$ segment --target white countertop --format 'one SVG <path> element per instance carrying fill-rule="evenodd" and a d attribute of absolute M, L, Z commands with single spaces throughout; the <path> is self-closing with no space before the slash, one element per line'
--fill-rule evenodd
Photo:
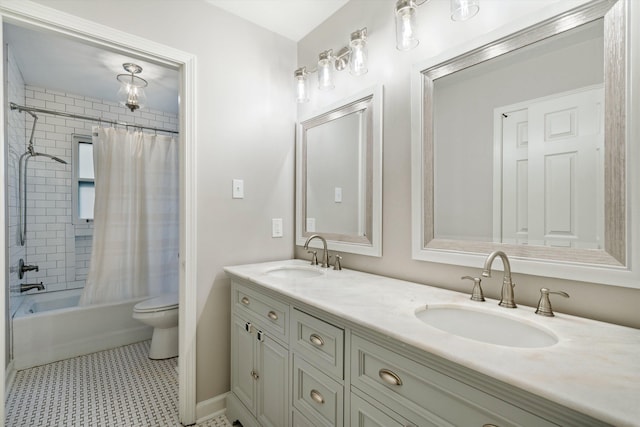
<path fill-rule="evenodd" d="M 298 279 L 272 277 L 265 272 L 279 266 L 310 266 L 306 260 L 285 260 L 273 262 L 225 267 L 228 274 L 248 280 L 322 310 L 374 330 L 415 347 L 444 358 L 616 426 L 640 426 L 640 330 L 558 313 L 552 318 L 534 315 L 534 308 L 520 305 L 518 309 L 509 309 L 498 306 L 497 301 L 488 298 L 486 302 L 472 302 L 470 295 L 438 288 L 345 269 L 338 271 L 316 267 L 324 273 L 317 277 Z M 553 333 L 560 340 L 557 344 L 542 348 L 520 348 L 489 344 L 448 334 L 425 324 L 415 316 L 415 310 L 426 304 L 458 304 L 490 311 L 539 326 Z"/>

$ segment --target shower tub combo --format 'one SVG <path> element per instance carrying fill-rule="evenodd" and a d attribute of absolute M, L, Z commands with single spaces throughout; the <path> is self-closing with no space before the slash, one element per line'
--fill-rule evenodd
<path fill-rule="evenodd" d="M 77 306 L 83 289 L 70 290 L 27 295 L 13 317 L 13 356 L 15 369 L 22 369 L 95 352 L 150 339 L 153 329 L 132 318 L 133 306 L 146 298 L 141 298 L 113 303 L 82 306 Z"/>

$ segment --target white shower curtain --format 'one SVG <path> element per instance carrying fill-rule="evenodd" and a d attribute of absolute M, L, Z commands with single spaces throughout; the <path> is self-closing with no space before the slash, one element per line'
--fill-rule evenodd
<path fill-rule="evenodd" d="M 87 280 L 80 303 L 85 305 L 117 301 L 178 291 L 179 203 L 178 145 L 176 139 L 168 136 L 131 132 L 121 129 L 95 127 L 93 133 L 93 143 L 95 182 L 94 227 L 92 252 Z"/>

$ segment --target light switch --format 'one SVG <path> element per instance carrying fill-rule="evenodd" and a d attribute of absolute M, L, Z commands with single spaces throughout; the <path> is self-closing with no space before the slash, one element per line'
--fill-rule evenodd
<path fill-rule="evenodd" d="M 243 180 L 239 179 L 233 179 L 232 184 L 232 198 L 236 199 L 240 199 L 244 198 L 244 184 Z"/>
<path fill-rule="evenodd" d="M 334 202 L 339 203 L 343 202 L 342 201 L 342 188 L 340 187 L 335 187 L 334 194 Z"/>
<path fill-rule="evenodd" d="M 306 221 L 306 231 L 309 232 L 315 232 L 316 230 L 316 219 L 314 218 L 307 218 Z"/>
<path fill-rule="evenodd" d="M 272 221 L 272 237 L 274 238 L 283 237 L 283 219 L 281 218 L 273 218 Z"/>

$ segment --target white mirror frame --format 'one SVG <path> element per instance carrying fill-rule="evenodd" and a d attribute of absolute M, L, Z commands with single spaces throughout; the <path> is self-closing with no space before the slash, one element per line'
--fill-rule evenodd
<path fill-rule="evenodd" d="M 341 113 L 341 110 L 350 109 L 355 105 L 366 102 L 371 114 L 370 128 L 371 138 L 370 144 L 371 170 L 366 172 L 371 181 L 366 185 L 367 197 L 370 201 L 370 211 L 366 212 L 367 224 L 366 229 L 372 234 L 366 238 L 356 236 L 325 233 L 321 231 L 317 233 L 326 238 L 328 249 L 334 251 L 380 257 L 382 254 L 382 126 L 383 86 L 379 85 L 365 90 L 324 108 L 300 119 L 297 124 L 296 147 L 296 244 L 302 246 L 312 233 L 305 231 L 306 193 L 305 165 L 304 132 L 304 123 Z M 322 248 L 321 243 L 315 238 L 309 246 L 316 248 Z"/>
<path fill-rule="evenodd" d="M 412 70 L 411 94 L 412 112 L 412 258 L 418 260 L 481 268 L 488 253 L 497 249 L 503 250 L 511 257 L 512 272 L 636 288 L 640 288 L 640 269 L 636 258 L 640 250 L 639 227 L 630 212 L 640 213 L 640 197 L 637 184 L 640 173 L 636 172 L 640 167 L 638 141 L 640 137 L 639 120 L 634 119 L 640 112 L 640 90 L 632 82 L 633 71 L 639 69 L 640 51 L 638 44 L 632 42 L 639 32 L 632 22 L 639 22 L 640 15 L 630 0 L 597 0 L 569 11 L 558 10 L 561 5 L 544 10 L 434 58 L 415 65 Z M 617 163 L 615 176 L 606 178 L 607 192 L 615 195 L 606 203 L 617 203 L 617 211 L 611 208 L 606 221 L 607 235 L 605 251 L 527 247 L 497 243 L 434 239 L 433 218 L 433 163 L 432 102 L 433 80 L 443 76 L 601 17 L 605 17 L 605 73 L 605 89 L 609 103 L 605 111 L 607 144 L 613 146 L 608 164 Z M 617 57 L 612 47 L 619 48 Z M 626 88 L 624 92 L 615 89 Z"/>

